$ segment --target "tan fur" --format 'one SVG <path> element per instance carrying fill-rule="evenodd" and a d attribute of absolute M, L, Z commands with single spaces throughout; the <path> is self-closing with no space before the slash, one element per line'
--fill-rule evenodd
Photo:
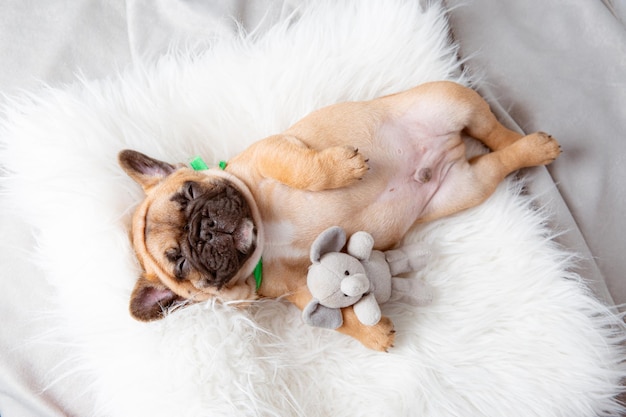
<path fill-rule="evenodd" d="M 224 300 L 256 298 L 251 272 L 262 252 L 264 265 L 264 281 L 257 295 L 264 297 L 285 297 L 302 309 L 311 298 L 306 286 L 309 247 L 316 236 L 329 226 L 340 225 L 349 235 L 359 230 L 366 230 L 374 236 L 377 249 L 387 249 L 396 245 L 416 222 L 430 221 L 474 206 L 485 200 L 508 174 L 521 168 L 550 163 L 560 154 L 560 147 L 554 139 L 542 132 L 523 136 L 507 129 L 498 122 L 483 99 L 472 90 L 450 82 L 437 82 L 422 85 L 408 91 L 370 101 L 341 103 L 315 111 L 282 133 L 257 142 L 229 161 L 225 174 L 215 169 L 199 173 L 184 167 L 158 180 L 133 173 L 121 157 L 122 166 L 145 188 L 147 196 L 133 218 L 133 246 L 146 273 L 137 286 L 152 282 L 164 284 L 183 299 L 202 300 L 215 296 Z M 229 283 L 219 291 L 214 288 L 200 288 L 174 279 L 162 254 L 180 226 L 169 198 L 186 180 L 208 181 L 216 176 L 232 178 L 245 190 L 249 203 L 254 206 L 259 245 L 255 254 Z M 387 317 L 375 326 L 365 326 L 358 321 L 351 309 L 343 309 L 344 323 L 339 331 L 354 337 L 371 349 L 387 350 L 394 341 L 393 325 Z M 481 141 L 493 151 L 467 161 L 461 133 L 466 133 Z M 146 221 L 148 210 L 152 220 L 158 218 L 166 226 L 154 227 L 146 235 Z"/>

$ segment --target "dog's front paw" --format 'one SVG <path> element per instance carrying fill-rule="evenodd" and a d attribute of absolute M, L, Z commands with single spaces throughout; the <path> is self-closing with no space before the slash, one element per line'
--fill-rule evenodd
<path fill-rule="evenodd" d="M 339 146 L 325 149 L 319 153 L 320 161 L 324 167 L 325 174 L 327 177 L 327 188 L 338 188 L 348 186 L 364 177 L 365 173 L 369 170 L 368 161 L 356 148 L 349 146 Z"/>
<path fill-rule="evenodd" d="M 393 345 L 395 338 L 395 332 L 393 322 L 387 317 L 383 316 L 378 323 L 372 326 L 367 326 L 360 322 L 352 306 L 342 309 L 343 323 L 337 330 L 342 333 L 353 337 L 358 340 L 366 347 L 378 351 L 388 351 Z"/>
<path fill-rule="evenodd" d="M 388 318 L 383 316 L 379 322 L 375 325 L 365 327 L 360 340 L 366 347 L 374 350 L 386 352 L 393 346 L 395 339 L 394 323 Z"/>

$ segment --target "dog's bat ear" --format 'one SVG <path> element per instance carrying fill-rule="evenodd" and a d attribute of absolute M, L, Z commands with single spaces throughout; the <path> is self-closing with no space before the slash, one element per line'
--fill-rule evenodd
<path fill-rule="evenodd" d="M 145 192 L 147 191 L 176 170 L 176 166 L 170 164 L 166 162 L 155 159 L 134 150 L 122 150 L 118 156 L 118 161 L 123 170 L 134 180 L 141 185 Z"/>
<path fill-rule="evenodd" d="M 176 294 L 164 285 L 150 281 L 142 275 L 138 280 L 132 293 L 129 308 L 132 316 L 136 319 L 142 321 L 152 321 L 161 319 L 166 315 L 167 311 L 177 304 L 186 300 Z"/>

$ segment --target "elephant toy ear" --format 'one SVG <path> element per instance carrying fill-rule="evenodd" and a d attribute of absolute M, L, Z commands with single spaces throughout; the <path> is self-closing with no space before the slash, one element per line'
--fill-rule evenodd
<path fill-rule="evenodd" d="M 303 309 L 302 318 L 305 323 L 311 326 L 332 329 L 337 329 L 343 324 L 343 320 L 341 310 L 338 308 L 331 308 L 321 305 L 318 300 L 312 299 L 307 306 Z"/>
<path fill-rule="evenodd" d="M 358 231 L 351 236 L 348 243 L 347 252 L 352 256 L 362 261 L 367 260 L 370 258 L 374 245 L 374 239 L 372 235 L 364 231 Z"/>
<path fill-rule="evenodd" d="M 344 230 L 338 226 L 333 226 L 320 233 L 313 243 L 310 250 L 310 260 L 314 263 L 319 262 L 322 256 L 327 253 L 340 251 L 344 246 L 346 242 L 346 235 Z"/>

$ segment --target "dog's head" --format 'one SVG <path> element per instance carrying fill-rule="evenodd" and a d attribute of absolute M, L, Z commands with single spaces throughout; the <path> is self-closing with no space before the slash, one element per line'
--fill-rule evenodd
<path fill-rule="evenodd" d="M 142 186 L 146 196 L 133 215 L 131 237 L 137 257 L 144 271 L 138 280 L 131 296 L 130 311 L 135 318 L 146 321 L 161 318 L 166 309 L 185 300 L 201 301 L 214 297 L 229 300 L 236 294 L 240 298 L 253 298 L 254 286 L 246 281 L 259 260 L 261 249 L 261 225 L 259 212 L 248 188 L 236 177 L 218 169 L 198 171 L 180 165 L 176 166 L 154 159 L 135 151 L 126 150 L 119 153 L 119 163 L 126 173 Z M 232 291 L 236 286 L 253 288 L 249 291 Z"/>

